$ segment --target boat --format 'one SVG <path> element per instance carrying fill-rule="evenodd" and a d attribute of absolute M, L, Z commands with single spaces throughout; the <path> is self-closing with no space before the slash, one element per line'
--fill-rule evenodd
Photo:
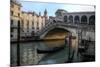
<path fill-rule="evenodd" d="M 60 47 L 56 47 L 45 50 L 39 49 L 37 49 L 37 53 L 52 53 L 57 52 L 65 48 L 64 47 L 64 46 Z"/>

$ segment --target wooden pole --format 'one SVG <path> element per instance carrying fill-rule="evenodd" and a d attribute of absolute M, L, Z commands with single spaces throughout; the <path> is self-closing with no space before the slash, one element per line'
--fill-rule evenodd
<path fill-rule="evenodd" d="M 67 36 L 66 39 L 65 39 L 68 45 L 68 62 L 72 61 L 70 59 L 70 55 L 71 43 L 71 38 L 72 38 L 71 34 L 68 34 L 68 38 Z"/>
<path fill-rule="evenodd" d="M 70 59 L 70 55 L 71 43 L 71 34 L 69 34 L 69 61 Z"/>
<path fill-rule="evenodd" d="M 17 34 L 17 66 L 20 66 L 20 21 L 18 21 L 18 25 Z"/>

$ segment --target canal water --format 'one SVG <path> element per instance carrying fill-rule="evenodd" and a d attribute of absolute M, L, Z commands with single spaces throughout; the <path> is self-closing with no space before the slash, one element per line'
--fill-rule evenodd
<path fill-rule="evenodd" d="M 71 62 L 76 62 L 81 61 L 80 57 L 77 57 L 80 55 L 77 55 L 77 47 L 76 45 L 72 45 L 70 49 L 69 50 L 69 45 L 64 43 L 66 42 L 63 40 L 52 40 L 50 41 L 39 41 L 37 42 L 33 41 L 35 42 L 20 43 L 20 65 L 24 66 L 27 65 L 35 65 L 48 64 L 52 64 L 65 63 L 69 62 L 69 57 L 71 58 L 70 61 Z M 17 65 L 16 61 L 17 63 L 17 45 L 18 44 L 15 43 L 11 44 L 11 64 L 12 66 L 16 66 Z M 47 50 L 55 47 L 60 47 L 64 45 L 65 46 L 64 49 L 61 50 L 53 53 L 39 53 L 41 54 L 37 53 L 37 49 L 43 50 Z"/>

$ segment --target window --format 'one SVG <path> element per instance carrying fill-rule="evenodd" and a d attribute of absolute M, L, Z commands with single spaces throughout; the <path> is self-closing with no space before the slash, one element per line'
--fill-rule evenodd
<path fill-rule="evenodd" d="M 34 27 L 31 28 L 34 29 Z"/>
<path fill-rule="evenodd" d="M 34 22 L 32 22 L 32 29 L 34 29 Z"/>
<path fill-rule="evenodd" d="M 37 27 L 39 27 L 39 23 L 37 21 Z"/>
<path fill-rule="evenodd" d="M 18 10 L 20 10 L 20 7 L 18 7 Z"/>
<path fill-rule="evenodd" d="M 18 23 L 20 23 L 20 20 L 18 20 Z"/>
<path fill-rule="evenodd" d="M 29 32 L 29 30 L 26 31 Z"/>
<path fill-rule="evenodd" d="M 90 15 L 89 21 L 90 26 L 91 25 L 95 25 L 95 16 L 93 15 L 91 17 Z"/>
<path fill-rule="evenodd" d="M 43 22 L 41 27 L 43 28 Z"/>
<path fill-rule="evenodd" d="M 56 22 L 56 20 L 53 20 L 53 22 Z"/>
<path fill-rule="evenodd" d="M 87 22 L 87 15 L 86 17 L 85 15 L 81 17 L 81 22 L 82 24 L 86 24 Z"/>
<path fill-rule="evenodd" d="M 13 15 L 13 11 L 11 11 L 11 17 Z"/>
<path fill-rule="evenodd" d="M 12 2 L 10 6 L 13 8 L 14 6 L 14 4 Z"/>
<path fill-rule="evenodd" d="M 34 26 L 34 22 L 32 22 L 32 26 Z"/>
<path fill-rule="evenodd" d="M 13 20 L 11 20 L 11 25 L 13 25 Z"/>
<path fill-rule="evenodd" d="M 79 20 L 80 22 L 79 17 L 80 16 L 75 16 L 74 21 L 76 24 L 80 23 Z"/>
<path fill-rule="evenodd" d="M 67 16 L 64 16 L 64 22 L 67 22 Z"/>
<path fill-rule="evenodd" d="M 27 19 L 27 30 L 29 30 L 29 21 Z"/>
<path fill-rule="evenodd" d="M 20 27 L 20 20 L 18 20 L 18 27 Z"/>
<path fill-rule="evenodd" d="M 11 39 L 13 37 L 12 33 L 11 35 Z"/>
<path fill-rule="evenodd" d="M 39 29 L 39 27 L 36 28 Z"/>
<path fill-rule="evenodd" d="M 20 13 L 18 13 L 18 17 L 20 17 Z"/>
<path fill-rule="evenodd" d="M 73 23 L 73 16 L 71 16 L 73 15 L 69 16 L 69 23 Z"/>
<path fill-rule="evenodd" d="M 13 30 L 15 29 L 11 28 L 11 33 L 15 31 Z"/>
<path fill-rule="evenodd" d="M 39 29 L 39 23 L 37 21 L 37 29 Z"/>

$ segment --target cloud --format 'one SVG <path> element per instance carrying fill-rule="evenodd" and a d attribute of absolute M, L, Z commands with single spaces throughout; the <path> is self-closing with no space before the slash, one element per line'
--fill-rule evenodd
<path fill-rule="evenodd" d="M 94 7 L 93 6 L 89 6 L 77 5 L 62 5 L 62 8 L 68 11 L 69 12 L 74 12 L 87 11 L 95 11 Z"/>
<path fill-rule="evenodd" d="M 45 9 L 47 9 L 48 13 L 48 15 L 51 15 L 49 16 L 53 15 L 53 17 L 57 9 L 64 9 L 69 12 L 74 12 L 87 11 L 94 11 L 95 10 L 93 6 L 89 6 L 88 4 L 88 6 L 84 5 L 85 6 L 81 5 L 77 5 L 67 4 L 63 4 L 59 3 L 61 4 L 57 3 L 49 3 L 37 2 L 27 1 L 23 1 L 25 2 L 21 2 L 23 7 L 22 6 L 22 10 L 27 11 L 35 11 L 37 13 L 41 12 L 42 16 L 43 14 Z"/>
<path fill-rule="evenodd" d="M 50 2 L 63 3 L 67 3 L 80 4 L 85 4 L 92 5 L 96 5 L 96 1 L 94 0 L 19 0 L 22 1 L 32 1 L 45 2 Z"/>

